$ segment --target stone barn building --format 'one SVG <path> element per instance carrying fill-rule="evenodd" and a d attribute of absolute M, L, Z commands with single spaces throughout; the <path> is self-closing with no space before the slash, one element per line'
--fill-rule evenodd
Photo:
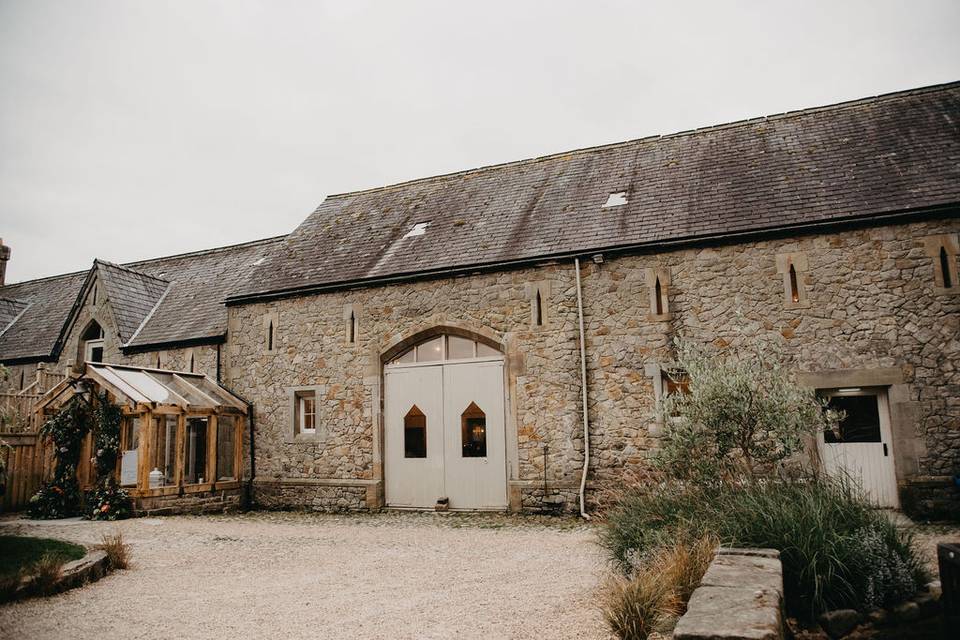
<path fill-rule="evenodd" d="M 294 232 L 280 238 L 120 266 L 97 260 L 89 271 L 4 286 L 0 292 L 0 358 L 9 369 L 8 391 L 42 391 L 69 372 L 171 379 L 171 371 L 200 373 L 250 405 L 245 426 L 235 434 L 242 468 L 222 487 L 213 454 L 204 479 L 175 448 L 206 452 L 223 449 L 217 429 L 190 431 L 190 417 L 163 424 L 130 418 L 130 463 L 164 476 L 159 486 L 137 486 L 141 509 L 176 509 L 240 498 L 240 480 L 260 506 L 325 509 L 436 508 L 540 511 L 594 509 L 608 490 L 645 477 L 658 435 L 654 407 L 671 390 L 672 340 L 679 335 L 721 347 L 758 339 L 775 341 L 800 383 L 817 389 L 849 414 L 839 436 L 817 443 L 825 465 L 857 472 L 878 503 L 928 515 L 958 508 L 955 477 L 960 475 L 960 82 L 829 106 L 471 170 L 328 197 Z"/>

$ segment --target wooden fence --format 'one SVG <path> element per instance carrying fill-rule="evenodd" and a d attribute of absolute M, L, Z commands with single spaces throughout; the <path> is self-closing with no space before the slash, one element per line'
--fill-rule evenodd
<path fill-rule="evenodd" d="M 0 456 L 6 469 L 6 490 L 0 498 L 0 511 L 4 512 L 17 511 L 25 508 L 30 498 L 39 488 L 44 480 L 52 470 L 54 461 L 52 447 L 44 445 L 36 433 L 12 433 L 0 432 Z"/>
<path fill-rule="evenodd" d="M 0 498 L 0 512 L 18 511 L 25 509 L 30 499 L 44 482 L 52 478 L 56 461 L 52 445 L 49 440 L 41 437 L 36 433 L 15 433 L 0 431 L 0 459 L 5 463 L 6 473 L 6 491 Z M 95 469 L 91 461 L 93 454 L 93 436 L 88 433 L 81 446 L 81 452 L 77 472 L 78 482 L 81 490 L 86 491 L 93 487 L 95 480 Z"/>
<path fill-rule="evenodd" d="M 37 422 L 37 418 L 34 412 L 34 408 L 41 396 L 40 394 L 26 393 L 0 393 L 0 431 L 11 432 L 36 432 L 40 425 Z"/>

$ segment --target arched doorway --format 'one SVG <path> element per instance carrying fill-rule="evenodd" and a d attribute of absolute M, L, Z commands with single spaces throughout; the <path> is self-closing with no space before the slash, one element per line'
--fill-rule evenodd
<path fill-rule="evenodd" d="M 504 380 L 504 355 L 489 339 L 478 336 L 431 331 L 405 343 L 405 347 L 395 350 L 384 365 L 385 498 L 388 506 L 433 509 L 439 504 L 455 509 L 504 509 L 507 505 L 507 491 Z"/>

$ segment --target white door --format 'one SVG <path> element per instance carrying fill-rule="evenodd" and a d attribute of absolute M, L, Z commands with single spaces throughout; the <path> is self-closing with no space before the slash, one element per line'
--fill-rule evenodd
<path fill-rule="evenodd" d="M 450 509 L 504 509 L 507 505 L 504 382 L 502 356 L 480 353 L 477 345 L 449 344 L 445 339 L 436 344 L 436 339 L 415 348 L 386 366 L 384 372 L 385 491 L 387 506 L 432 509 L 445 498 Z"/>
<path fill-rule="evenodd" d="M 395 369 L 385 372 L 385 464 L 386 482 L 385 487 L 387 504 L 392 506 L 432 508 L 440 497 L 444 496 L 444 479 L 443 408 L 442 397 L 443 369 L 442 365 Z"/>
<path fill-rule="evenodd" d="M 844 412 L 845 416 L 838 428 L 838 432 L 821 434 L 819 438 L 822 459 L 827 473 L 845 473 L 860 483 L 869 497 L 881 507 L 898 508 L 899 504 L 894 462 L 887 396 L 884 389 L 852 389 L 823 392 L 832 408 Z"/>
<path fill-rule="evenodd" d="M 502 362 L 450 363 L 444 365 L 445 487 L 451 509 L 499 509 L 507 506 L 506 485 L 503 369 Z"/>

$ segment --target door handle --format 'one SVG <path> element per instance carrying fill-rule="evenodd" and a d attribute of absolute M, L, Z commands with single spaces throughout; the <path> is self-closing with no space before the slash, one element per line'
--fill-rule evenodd
<path fill-rule="evenodd" d="M 883 443 L 883 452 L 885 457 L 888 457 L 888 447 L 887 443 Z"/>

